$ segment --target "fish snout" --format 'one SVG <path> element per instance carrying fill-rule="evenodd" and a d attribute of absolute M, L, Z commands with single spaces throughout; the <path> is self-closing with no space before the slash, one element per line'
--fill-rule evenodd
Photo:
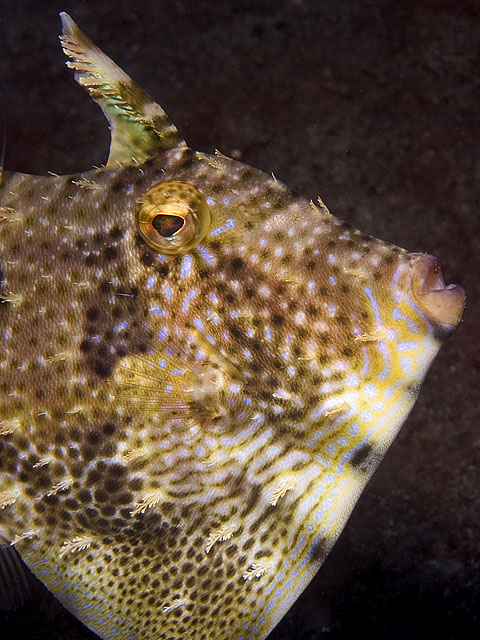
<path fill-rule="evenodd" d="M 424 312 L 430 322 L 440 329 L 440 335 L 447 338 L 456 328 L 462 317 L 466 302 L 465 289 L 460 285 L 455 284 L 445 285 L 439 260 L 434 256 L 427 254 L 419 254 L 412 265 L 411 280 L 412 292 L 416 301 L 422 312 Z"/>

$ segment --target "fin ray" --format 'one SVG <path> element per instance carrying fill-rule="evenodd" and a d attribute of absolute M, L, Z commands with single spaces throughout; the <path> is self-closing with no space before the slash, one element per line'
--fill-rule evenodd
<path fill-rule="evenodd" d="M 27 570 L 14 547 L 10 545 L 2 538 L 0 538 L 0 609 L 12 611 L 19 609 L 23 606 L 28 596 L 29 590 L 29 585 L 25 573 Z"/>

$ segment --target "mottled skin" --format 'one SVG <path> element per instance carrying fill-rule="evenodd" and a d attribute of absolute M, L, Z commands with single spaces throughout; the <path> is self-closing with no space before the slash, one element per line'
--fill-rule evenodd
<path fill-rule="evenodd" d="M 64 18 L 64 28 L 74 39 L 65 47 L 80 80 L 104 109 L 112 127 L 112 147 L 106 168 L 68 177 L 38 177 L 4 173 L 0 188 L 1 342 L 0 439 L 0 535 L 15 543 L 25 561 L 66 606 L 103 638 L 185 640 L 264 638 L 314 575 L 340 533 L 357 498 L 409 412 L 425 374 L 441 343 L 459 321 L 464 300 L 461 288 L 443 289 L 434 260 L 368 237 L 294 194 L 272 177 L 222 156 L 209 157 L 188 148 L 157 105 L 130 83 Z M 184 181 L 198 189 L 211 215 L 207 233 L 195 247 L 164 254 L 146 243 L 137 226 L 138 210 L 148 189 L 170 181 Z M 89 55 L 110 83 L 86 77 Z"/>

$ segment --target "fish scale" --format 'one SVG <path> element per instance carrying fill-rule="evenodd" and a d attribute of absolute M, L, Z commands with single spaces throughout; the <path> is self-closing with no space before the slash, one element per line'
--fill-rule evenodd
<path fill-rule="evenodd" d="M 427 370 L 442 342 L 459 323 L 464 305 L 464 290 L 456 284 L 445 287 L 436 258 L 407 251 L 369 237 L 331 215 L 321 201 L 317 205 L 294 195 L 275 178 L 219 154 L 212 156 L 190 150 L 164 112 L 62 14 L 62 43 L 76 78 L 104 110 L 113 134 L 107 166 L 74 176 L 35 177 L 4 172 L 0 188 L 0 258 L 3 274 L 0 315 L 2 379 L 0 413 L 0 535 L 14 544 L 25 561 L 61 602 L 102 638 L 263 640 L 310 581 L 338 537 L 358 497 L 410 411 Z"/>

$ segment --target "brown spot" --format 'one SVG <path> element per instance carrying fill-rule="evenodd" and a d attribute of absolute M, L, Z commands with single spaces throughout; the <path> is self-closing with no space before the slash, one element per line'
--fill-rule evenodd
<path fill-rule="evenodd" d="M 358 448 L 355 452 L 350 461 L 351 466 L 355 468 L 362 469 L 362 470 L 366 467 L 366 463 L 372 451 L 372 447 L 369 443 L 365 443 Z"/>

